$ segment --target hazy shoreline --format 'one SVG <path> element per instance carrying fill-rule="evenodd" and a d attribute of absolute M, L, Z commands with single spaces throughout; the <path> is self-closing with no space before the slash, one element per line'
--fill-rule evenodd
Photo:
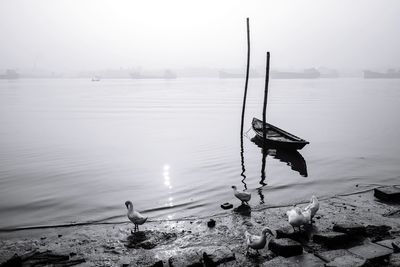
<path fill-rule="evenodd" d="M 151 249 L 135 248 L 129 247 L 130 231 L 134 226 L 129 223 L 102 225 L 90 225 L 42 229 L 18 231 L 17 235 L 1 233 L 0 243 L 2 248 L 0 256 L 0 262 L 4 262 L 17 252 L 19 256 L 32 251 L 51 251 L 57 254 L 70 255 L 71 260 L 77 258 L 86 260 L 85 266 L 99 265 L 106 265 L 110 266 L 126 264 L 134 265 L 144 263 L 150 266 L 158 261 L 163 261 L 165 265 L 172 256 L 187 256 L 188 250 L 193 251 L 204 249 L 208 247 L 225 247 L 235 255 L 235 260 L 230 262 L 233 266 L 250 266 L 274 259 L 277 255 L 266 249 L 261 250 L 261 256 L 257 258 L 246 257 L 245 248 L 244 231 L 247 230 L 252 233 L 258 233 L 262 227 L 267 226 L 275 230 L 289 226 L 284 212 L 290 207 L 282 207 L 250 211 L 252 216 L 245 216 L 234 212 L 222 215 L 205 217 L 201 219 L 191 220 L 181 220 L 149 222 L 139 228 L 148 236 L 164 234 L 168 234 L 168 240 L 162 240 Z M 387 215 L 399 209 L 399 205 L 384 203 L 376 199 L 371 189 L 366 191 L 321 200 L 321 206 L 313 228 L 305 231 L 313 234 L 328 231 L 334 223 L 355 222 L 364 225 L 386 225 L 392 229 L 388 233 L 391 237 L 400 238 L 400 223 L 398 217 L 391 217 Z M 304 253 L 314 253 L 325 251 L 325 247 L 317 246 L 311 241 L 304 245 Z M 213 219 L 217 222 L 215 228 L 208 228 L 207 223 L 208 219 Z"/>

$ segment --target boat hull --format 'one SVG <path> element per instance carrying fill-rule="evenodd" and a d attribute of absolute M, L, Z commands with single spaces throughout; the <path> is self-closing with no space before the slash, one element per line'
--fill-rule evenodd
<path fill-rule="evenodd" d="M 302 149 L 306 145 L 310 143 L 303 139 L 285 131 L 269 123 L 265 123 L 266 133 L 266 139 L 263 138 L 263 122 L 257 118 L 253 118 L 252 125 L 253 130 L 256 134 L 255 138 L 257 138 L 259 143 L 269 148 L 280 148 L 290 150 L 298 150 Z"/>

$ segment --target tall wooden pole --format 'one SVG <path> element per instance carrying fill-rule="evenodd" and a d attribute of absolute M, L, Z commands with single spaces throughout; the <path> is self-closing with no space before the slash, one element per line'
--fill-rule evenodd
<path fill-rule="evenodd" d="M 247 23 L 247 43 L 248 47 L 247 54 L 247 64 L 246 73 L 245 88 L 243 102 L 242 109 L 241 128 L 241 139 L 243 135 L 244 121 L 245 109 L 247 94 L 248 82 L 249 74 L 250 56 L 250 35 L 249 22 L 249 18 L 246 19 Z"/>
<path fill-rule="evenodd" d="M 265 86 L 264 96 L 263 111 L 263 138 L 265 142 L 266 140 L 266 112 L 267 104 L 268 90 L 269 78 L 270 60 L 270 54 L 271 53 L 267 52 L 266 67 Z"/>

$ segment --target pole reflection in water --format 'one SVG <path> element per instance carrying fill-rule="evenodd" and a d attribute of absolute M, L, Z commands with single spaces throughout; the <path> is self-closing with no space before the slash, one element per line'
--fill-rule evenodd
<path fill-rule="evenodd" d="M 244 178 L 240 181 L 243 183 L 245 190 L 247 190 L 247 185 L 245 181 L 246 177 L 245 173 L 244 156 L 244 148 L 243 141 L 243 137 L 241 134 L 241 140 L 240 138 L 241 146 L 241 150 L 240 154 L 241 158 L 241 165 L 242 169 L 241 176 Z"/>
<path fill-rule="evenodd" d="M 261 187 L 257 189 L 258 194 L 260 197 L 260 204 L 264 204 L 264 197 L 262 189 L 268 183 L 265 183 L 266 175 L 265 169 L 266 167 L 266 158 L 268 155 L 274 158 L 286 163 L 293 170 L 299 173 L 301 176 L 306 177 L 308 176 L 306 162 L 302 155 L 296 150 L 288 150 L 276 148 L 270 148 L 263 146 L 263 142 L 257 136 L 252 138 L 251 137 L 251 141 L 261 148 L 262 157 L 261 172 L 261 178 L 260 183 Z"/>
<path fill-rule="evenodd" d="M 267 154 L 262 150 L 262 160 L 261 175 L 261 179 L 259 183 L 260 183 L 261 187 L 258 188 L 258 193 L 260 197 L 260 204 L 264 204 L 264 196 L 262 192 L 262 188 L 266 185 L 268 184 L 264 182 L 266 178 L 265 170 L 266 164 L 266 158 Z"/>

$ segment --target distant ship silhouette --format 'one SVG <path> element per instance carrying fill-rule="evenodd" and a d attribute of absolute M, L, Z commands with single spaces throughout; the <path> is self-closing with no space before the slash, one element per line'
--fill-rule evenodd
<path fill-rule="evenodd" d="M 164 73 L 164 75 L 156 76 L 158 75 L 143 75 L 139 72 L 134 72 L 130 73 L 131 78 L 134 79 L 176 79 L 177 77 L 177 75 L 173 72 L 170 70 L 166 70 Z"/>
<path fill-rule="evenodd" d="M 397 71 L 393 69 L 389 69 L 386 73 L 374 72 L 375 71 L 365 70 L 364 73 L 364 79 L 399 79 L 400 77 L 400 71 Z"/>
<path fill-rule="evenodd" d="M 0 75 L 0 79 L 18 79 L 19 77 L 19 75 L 16 70 L 8 69 L 6 70 L 6 74 Z"/>
<path fill-rule="evenodd" d="M 276 71 L 272 71 L 270 74 L 270 78 L 273 79 L 313 79 L 320 78 L 321 76 L 320 72 L 316 69 L 314 68 L 310 68 L 312 69 L 306 69 L 302 72 L 290 72 Z M 220 71 L 219 74 L 219 78 L 223 79 L 228 78 L 244 78 L 246 74 L 238 73 L 232 73 L 224 71 Z M 256 72 L 253 72 L 249 74 L 251 78 L 257 78 L 262 77 L 264 76 L 260 75 Z"/>

